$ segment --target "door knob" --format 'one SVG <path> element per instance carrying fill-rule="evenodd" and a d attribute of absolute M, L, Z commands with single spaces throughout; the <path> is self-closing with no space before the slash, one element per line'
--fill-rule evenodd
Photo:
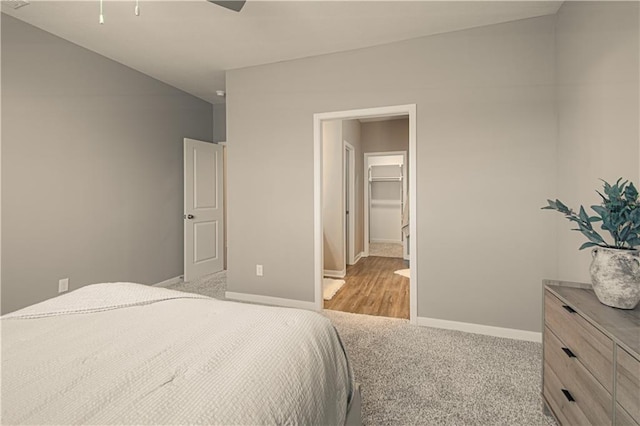
<path fill-rule="evenodd" d="M 190 214 L 186 215 L 186 218 L 189 219 L 193 219 L 196 217 L 194 216 L 195 215 Z"/>

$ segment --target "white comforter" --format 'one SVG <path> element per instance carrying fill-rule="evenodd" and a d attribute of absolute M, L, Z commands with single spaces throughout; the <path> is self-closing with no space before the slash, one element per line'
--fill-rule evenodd
<path fill-rule="evenodd" d="M 235 303 L 169 290 L 128 283 L 110 283 L 89 286 L 2 317 L 2 424 L 315 424 L 340 425 L 344 424 L 351 387 L 350 371 L 341 343 L 329 320 L 313 312 Z"/>

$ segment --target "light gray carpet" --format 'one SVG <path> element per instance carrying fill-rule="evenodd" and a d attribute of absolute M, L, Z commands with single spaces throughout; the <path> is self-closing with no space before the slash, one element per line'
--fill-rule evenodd
<path fill-rule="evenodd" d="M 325 310 L 324 315 L 329 317 L 338 330 L 346 347 L 356 378 L 363 386 L 363 417 L 365 425 L 554 425 L 553 420 L 542 413 L 540 396 L 541 352 L 540 344 L 432 328 L 413 326 L 405 320 L 354 314 Z"/>
<path fill-rule="evenodd" d="M 227 276 L 225 271 L 205 276 L 190 282 L 183 282 L 171 285 L 166 288 L 168 288 L 176 290 L 201 294 L 203 295 L 220 299 L 225 299 L 226 283 Z"/>
<path fill-rule="evenodd" d="M 369 256 L 389 257 L 398 258 L 403 258 L 403 247 L 401 243 L 369 243 Z"/>
<path fill-rule="evenodd" d="M 542 413 L 540 396 L 541 352 L 540 344 L 432 328 L 413 326 L 404 320 L 353 314 L 326 310 L 322 313 L 331 320 L 343 340 L 357 381 L 362 384 L 362 413 L 364 425 L 555 425 L 554 421 Z M 180 283 L 169 288 L 223 298 L 226 284 L 226 272 L 205 277 L 192 283 Z"/>

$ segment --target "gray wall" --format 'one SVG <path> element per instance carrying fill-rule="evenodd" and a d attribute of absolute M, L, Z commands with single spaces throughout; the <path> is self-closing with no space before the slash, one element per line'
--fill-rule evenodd
<path fill-rule="evenodd" d="M 557 33 L 558 136 L 558 189 L 552 198 L 558 198 L 578 211 L 580 203 L 586 207 L 601 202 L 595 190 L 602 188 L 599 177 L 612 183 L 620 177 L 638 183 L 640 171 L 639 93 L 640 68 L 639 63 L 639 2 L 565 2 L 558 12 Z M 574 226 L 556 213 L 558 223 L 558 279 L 589 282 L 590 250 L 577 251 L 578 247 L 586 241 L 580 233 L 570 230 Z"/>
<path fill-rule="evenodd" d="M 184 137 L 212 140 L 212 105 L 140 73 L 3 14 L 2 23 L 2 312 L 8 312 L 57 295 L 58 279 L 70 277 L 70 290 L 95 282 L 130 281 L 150 284 L 182 274 L 182 199 L 183 195 L 182 149 Z"/>
<path fill-rule="evenodd" d="M 222 142 L 226 141 L 226 105 L 223 103 L 219 104 L 214 104 L 213 107 L 213 142 Z"/>
<path fill-rule="evenodd" d="M 352 212 L 355 220 L 354 246 L 355 250 L 354 255 L 357 256 L 364 249 L 364 211 L 363 188 L 363 168 L 364 159 L 360 134 L 361 125 L 359 121 L 355 120 L 333 120 L 323 122 L 322 132 L 323 164 L 323 237 L 324 271 L 330 271 L 329 274 L 343 271 L 346 267 L 345 260 L 345 242 L 343 238 L 344 225 L 345 197 L 343 184 L 344 174 L 344 157 L 343 142 L 347 142 L 353 146 L 355 165 L 354 169 L 355 175 L 354 191 L 355 207 Z"/>
<path fill-rule="evenodd" d="M 354 249 L 354 255 L 356 256 L 364 250 L 364 157 L 363 146 L 361 134 L 361 124 L 359 120 L 342 120 L 343 140 L 351 144 L 354 148 L 354 156 L 355 166 L 354 170 L 355 180 L 354 184 L 355 188 L 354 194 L 355 200 L 355 211 L 349 214 L 354 214 L 355 224 L 355 231 L 354 236 L 355 240 Z"/>
<path fill-rule="evenodd" d="M 375 152 L 406 151 L 408 155 L 409 146 L 409 122 L 407 117 L 401 119 L 397 119 L 381 121 L 367 122 L 362 123 L 362 132 L 363 148 L 364 152 Z"/>
<path fill-rule="evenodd" d="M 359 50 L 230 71 L 227 75 L 227 133 L 229 144 L 229 262 L 228 283 L 229 291 L 309 301 L 314 300 L 313 183 L 313 113 L 417 103 L 417 223 L 418 316 L 529 330 L 541 330 L 541 279 L 556 274 L 555 221 L 538 207 L 556 188 L 554 17 L 550 16 L 444 34 Z M 264 264 L 264 278 L 255 278 L 256 263 Z"/>

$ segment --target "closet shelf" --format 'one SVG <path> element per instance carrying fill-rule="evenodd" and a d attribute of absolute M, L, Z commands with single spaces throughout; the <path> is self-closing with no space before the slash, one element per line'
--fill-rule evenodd
<path fill-rule="evenodd" d="M 369 203 L 373 206 L 391 206 L 395 207 L 398 206 L 402 206 L 402 201 L 398 200 L 378 199 L 371 199 Z"/>
<path fill-rule="evenodd" d="M 370 177 L 369 180 L 371 182 L 398 182 L 402 181 L 403 178 L 401 177 Z"/>

